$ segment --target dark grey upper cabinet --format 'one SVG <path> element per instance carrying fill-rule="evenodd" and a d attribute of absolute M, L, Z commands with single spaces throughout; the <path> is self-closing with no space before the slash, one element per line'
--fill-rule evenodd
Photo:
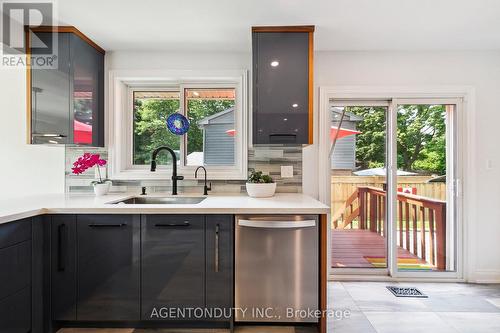
<path fill-rule="evenodd" d="M 142 320 L 187 320 L 196 318 L 182 317 L 166 317 L 161 316 L 161 308 L 190 308 L 204 307 L 205 285 L 205 251 L 204 247 L 205 233 L 205 217 L 201 215 L 142 215 Z"/>
<path fill-rule="evenodd" d="M 232 215 L 206 215 L 206 222 L 206 307 L 209 309 L 223 309 L 230 310 L 233 306 L 233 248 L 233 226 L 234 224 Z M 227 320 L 227 318 L 219 318 L 222 320 Z"/>
<path fill-rule="evenodd" d="M 304 26 L 300 27 L 252 27 L 253 56 L 253 144 L 288 144 L 293 145 L 312 144 L 312 86 L 313 26 Z"/>
<path fill-rule="evenodd" d="M 140 316 L 140 217 L 136 215 L 77 215 L 77 291 L 78 298 L 77 307 L 77 321 L 138 321 Z"/>
<path fill-rule="evenodd" d="M 35 144 L 67 144 L 97 146 L 104 146 L 104 51 L 73 27 L 42 27 L 31 30 L 29 36 L 29 52 L 33 66 L 28 71 L 29 88 L 28 93 L 28 106 L 31 111 L 29 142 Z M 47 48 L 35 47 L 41 43 L 51 49 L 58 48 L 53 66 L 37 66 L 48 63 L 36 59 L 46 59 Z"/>

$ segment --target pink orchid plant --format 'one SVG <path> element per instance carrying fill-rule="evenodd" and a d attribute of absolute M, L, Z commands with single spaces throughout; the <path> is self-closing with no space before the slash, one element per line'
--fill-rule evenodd
<path fill-rule="evenodd" d="M 99 154 L 85 153 L 77 159 L 73 164 L 72 173 L 78 175 L 95 166 L 97 167 L 99 177 L 99 181 L 93 181 L 92 184 L 102 184 L 106 183 L 109 179 L 102 179 L 100 168 L 101 166 L 105 166 L 107 164 L 107 160 L 101 159 Z"/>

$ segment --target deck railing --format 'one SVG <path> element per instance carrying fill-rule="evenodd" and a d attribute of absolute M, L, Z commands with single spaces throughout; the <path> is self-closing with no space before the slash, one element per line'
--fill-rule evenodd
<path fill-rule="evenodd" d="M 398 245 L 434 266 L 440 270 L 446 269 L 446 201 L 397 192 L 397 219 Z M 366 186 L 360 186 L 349 197 L 342 208 L 334 214 L 332 220 L 334 229 L 346 229 L 350 228 L 373 231 L 386 238 L 385 219 L 386 193 L 383 189 Z"/>

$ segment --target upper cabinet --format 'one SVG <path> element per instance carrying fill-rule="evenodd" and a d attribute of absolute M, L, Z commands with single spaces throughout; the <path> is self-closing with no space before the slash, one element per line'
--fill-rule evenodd
<path fill-rule="evenodd" d="M 312 108 L 313 90 L 313 40 L 314 26 L 293 26 L 289 27 L 252 27 L 253 64 L 253 144 L 281 144 L 300 145 L 313 143 L 313 112 Z"/>
<path fill-rule="evenodd" d="M 104 50 L 90 40 L 74 27 L 36 27 L 27 31 L 28 48 L 27 53 L 32 61 L 27 72 L 28 136 L 28 142 L 32 144 L 67 144 L 97 146 L 104 146 Z"/>

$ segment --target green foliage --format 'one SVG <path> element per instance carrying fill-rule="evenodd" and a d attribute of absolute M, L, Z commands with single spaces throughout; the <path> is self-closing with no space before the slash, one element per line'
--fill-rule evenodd
<path fill-rule="evenodd" d="M 249 183 L 273 183 L 273 179 L 268 175 L 264 175 L 263 176 L 262 171 L 257 171 L 253 170 L 250 175 L 247 181 Z"/>
<path fill-rule="evenodd" d="M 445 110 L 445 105 L 403 105 L 398 109 L 397 124 L 397 154 L 398 168 L 407 171 L 423 171 L 441 174 L 446 173 Z M 363 117 L 363 121 L 359 122 L 357 128 L 363 133 L 356 135 L 356 158 L 361 169 L 368 168 L 381 167 L 385 165 L 386 147 L 386 108 L 378 107 L 369 108 L 365 107 L 348 107 L 347 111 Z"/>
<path fill-rule="evenodd" d="M 134 164 L 149 164 L 152 152 L 155 148 L 165 145 L 171 148 L 175 151 L 179 151 L 180 147 L 180 137 L 171 133 L 166 126 L 166 120 L 169 115 L 178 111 L 180 106 L 180 101 L 173 99 L 136 99 L 134 102 L 134 154 L 133 158 Z M 160 154 L 157 161 L 160 164 L 172 163 L 171 159 L 165 154 Z"/>

